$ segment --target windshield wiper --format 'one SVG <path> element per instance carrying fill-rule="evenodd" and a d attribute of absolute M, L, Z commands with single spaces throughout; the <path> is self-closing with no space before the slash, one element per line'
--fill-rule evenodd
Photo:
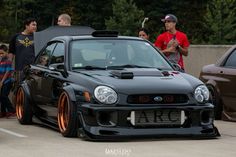
<path fill-rule="evenodd" d="M 127 68 L 152 68 L 154 67 L 142 66 L 131 64 L 127 64 L 125 65 L 121 65 L 111 66 L 107 66 L 107 69 L 116 69 L 114 70 L 118 69 L 116 70 Z"/>
<path fill-rule="evenodd" d="M 94 69 L 99 70 L 105 70 L 107 69 L 103 67 L 91 66 L 84 66 L 82 67 L 72 67 L 73 71 L 75 69 L 79 69 L 92 70 L 96 70 Z"/>

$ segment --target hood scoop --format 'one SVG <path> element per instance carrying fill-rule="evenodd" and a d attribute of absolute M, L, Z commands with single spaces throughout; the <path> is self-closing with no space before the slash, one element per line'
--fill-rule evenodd
<path fill-rule="evenodd" d="M 111 71 L 112 76 L 115 77 L 119 78 L 120 79 L 133 79 L 134 75 L 133 72 L 125 71 L 120 71 L 116 70 L 118 71 L 115 70 L 113 71 Z"/>
<path fill-rule="evenodd" d="M 165 76 L 162 72 L 157 69 L 144 69 L 146 70 L 139 68 L 135 69 L 135 68 L 133 69 L 128 69 L 118 70 L 114 70 L 110 72 L 114 78 L 115 77 L 116 77 L 120 79 L 133 79 L 133 77 L 138 76 L 149 76 L 158 77 Z"/>

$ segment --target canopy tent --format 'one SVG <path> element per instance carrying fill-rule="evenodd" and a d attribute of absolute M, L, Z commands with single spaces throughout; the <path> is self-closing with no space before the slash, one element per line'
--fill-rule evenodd
<path fill-rule="evenodd" d="M 34 33 L 34 45 L 35 55 L 37 55 L 41 49 L 45 46 L 47 42 L 51 40 L 53 38 L 59 36 L 63 36 L 67 35 L 71 36 L 80 35 L 89 35 L 94 31 L 96 31 L 93 28 L 85 26 L 52 26 L 44 30 L 37 32 Z"/>

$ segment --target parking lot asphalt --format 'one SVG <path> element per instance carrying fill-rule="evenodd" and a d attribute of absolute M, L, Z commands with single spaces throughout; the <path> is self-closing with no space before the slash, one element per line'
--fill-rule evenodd
<path fill-rule="evenodd" d="M 17 118 L 9 119 L 0 118 L 0 157 L 68 157 L 114 157 L 120 156 L 125 157 L 127 156 L 132 157 L 189 157 L 236 157 L 236 123 L 223 121 L 214 121 L 221 134 L 221 137 L 214 139 L 200 139 L 200 140 L 185 138 L 172 138 L 148 139 L 115 142 L 97 142 L 85 141 L 79 138 L 65 138 L 58 132 L 49 128 L 39 125 L 20 125 L 16 119 Z"/>

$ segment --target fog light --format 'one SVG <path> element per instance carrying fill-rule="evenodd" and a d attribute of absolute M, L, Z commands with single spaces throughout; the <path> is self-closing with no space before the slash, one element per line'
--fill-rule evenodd
<path fill-rule="evenodd" d="M 98 115 L 97 120 L 98 118 L 98 124 L 102 126 L 116 126 L 117 122 L 117 112 L 105 111 L 99 111 L 97 117 Z"/>
<path fill-rule="evenodd" d="M 207 124 L 212 123 L 212 115 L 211 111 L 201 111 L 201 124 L 202 122 L 205 126 Z"/>

